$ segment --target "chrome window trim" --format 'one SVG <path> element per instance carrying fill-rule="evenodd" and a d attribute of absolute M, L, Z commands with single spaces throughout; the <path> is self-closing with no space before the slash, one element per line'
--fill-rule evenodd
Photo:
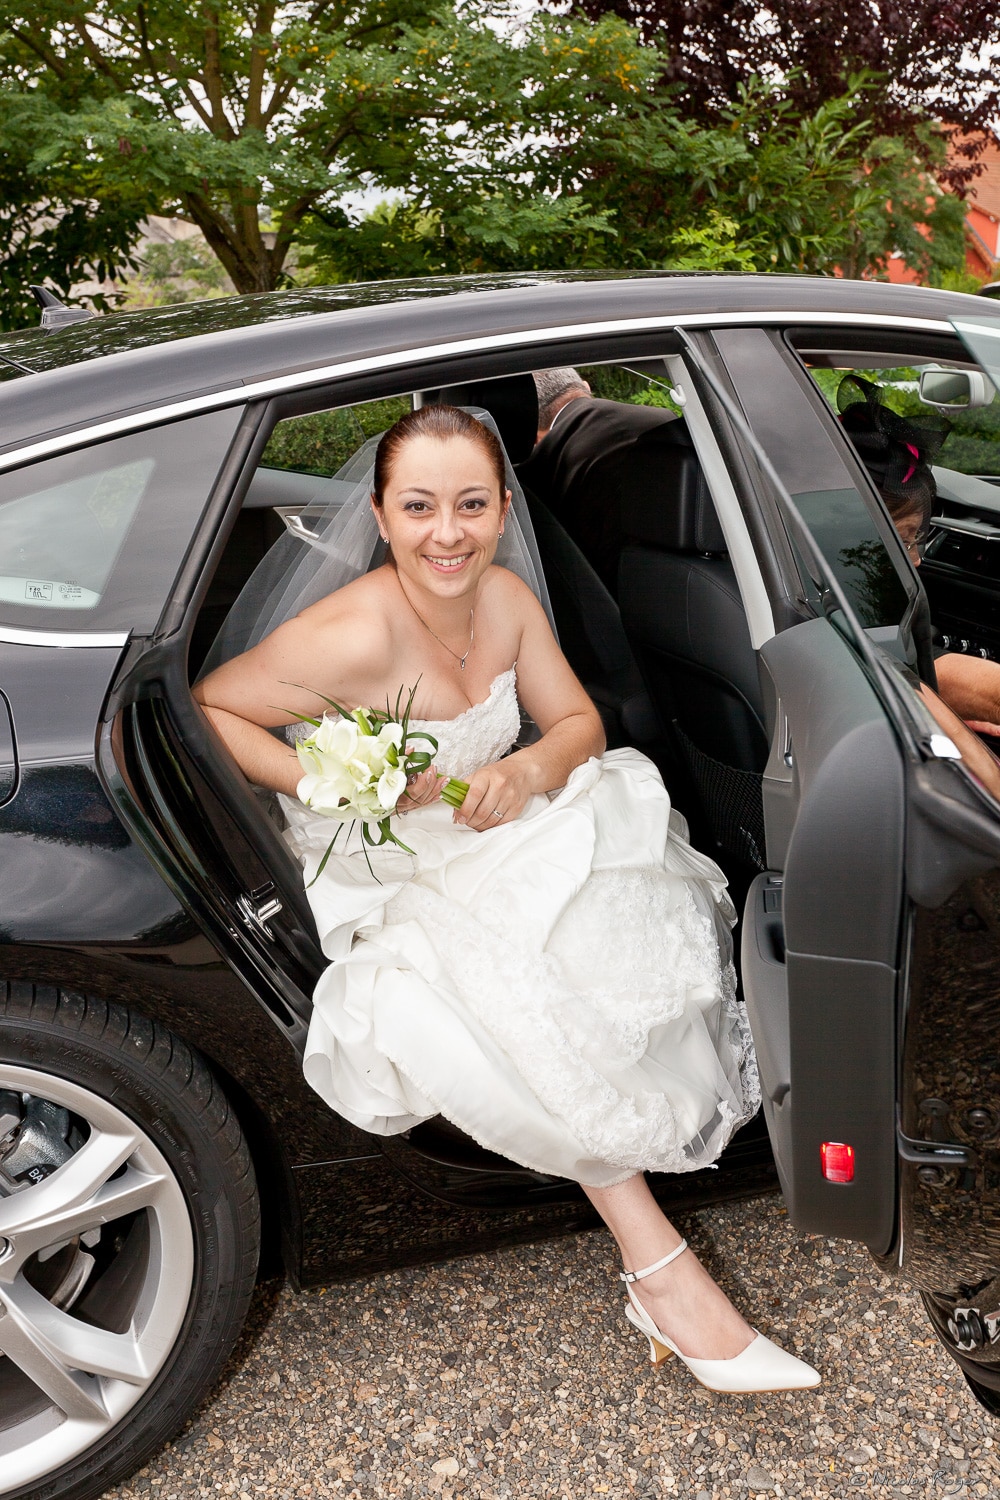
<path fill-rule="evenodd" d="M 63 632 L 23 630 L 0 624 L 0 644 L 24 646 L 98 648 L 124 647 L 129 639 L 129 632 L 103 633 L 84 633 L 71 631 Z"/>
<path fill-rule="evenodd" d="M 283 394 L 320 383 L 434 359 L 561 340 L 618 334 L 664 331 L 677 327 L 709 329 L 724 325 L 781 326 L 787 324 L 821 326 L 863 326 L 954 333 L 952 322 L 903 316 L 790 310 L 765 312 L 665 315 L 651 318 L 621 319 L 527 330 L 414 347 L 382 355 L 364 357 L 253 382 L 134 413 L 27 445 L 0 456 L 0 472 L 70 449 L 168 421 L 228 406 Z"/>

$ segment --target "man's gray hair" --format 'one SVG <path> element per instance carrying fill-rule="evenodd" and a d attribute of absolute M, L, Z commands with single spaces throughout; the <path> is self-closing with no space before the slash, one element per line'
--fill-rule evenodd
<path fill-rule="evenodd" d="M 588 388 L 585 380 L 574 367 L 557 367 L 532 372 L 537 392 L 539 409 L 539 429 L 546 430 L 551 424 L 551 408 L 557 399 L 571 389 L 577 389 L 586 392 Z"/>

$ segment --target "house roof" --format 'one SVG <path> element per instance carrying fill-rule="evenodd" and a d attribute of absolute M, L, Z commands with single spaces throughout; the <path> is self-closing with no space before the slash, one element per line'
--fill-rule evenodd
<path fill-rule="evenodd" d="M 1000 221 L 1000 141 L 991 133 L 987 133 L 985 150 L 976 159 L 982 167 L 981 172 L 970 181 L 967 191 L 968 202 Z M 953 143 L 949 154 L 953 159 L 957 159 L 956 145 L 962 144 L 960 140 Z"/>

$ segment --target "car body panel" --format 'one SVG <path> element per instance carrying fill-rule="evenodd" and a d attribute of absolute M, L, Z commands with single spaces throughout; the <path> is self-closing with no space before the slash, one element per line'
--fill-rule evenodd
<path fill-rule="evenodd" d="M 169 408 L 180 414 L 251 395 L 275 394 L 364 369 L 391 369 L 395 359 L 408 363 L 419 349 L 438 359 L 462 351 L 514 349 L 542 341 L 681 324 L 799 322 L 819 319 L 931 320 L 947 331 L 949 316 L 960 314 L 968 298 L 920 288 L 892 289 L 893 297 L 877 284 L 792 277 L 579 277 L 490 278 L 441 299 L 422 284 L 390 284 L 374 318 L 370 289 L 333 289 L 307 294 L 282 294 L 122 315 L 120 330 L 82 323 L 55 333 L 27 335 L 46 364 L 58 367 L 0 382 L 0 460 L 29 444 L 57 446 L 71 434 L 156 418 Z M 31 363 L 27 339 L 18 335 L 18 358 Z M 216 323 L 217 331 L 193 332 Z"/>
<path fill-rule="evenodd" d="M 568 1187 L 469 1157 L 441 1130 L 390 1144 L 376 1159 L 376 1142 L 338 1121 L 310 1096 L 297 1071 L 310 984 L 320 962 L 293 864 L 260 825 L 259 812 L 186 695 L 185 639 L 274 417 L 467 375 L 472 378 L 572 357 L 635 358 L 644 351 L 677 358 L 676 328 L 700 329 L 724 380 L 740 375 L 730 330 L 806 325 L 922 327 L 940 336 L 968 300 L 952 294 L 805 278 L 598 276 L 488 278 L 478 283 L 396 285 L 169 310 L 14 339 L 0 347 L 30 365 L 33 348 L 49 369 L 0 382 L 6 463 L 188 412 L 250 401 L 152 642 L 134 641 L 112 688 L 97 759 L 93 748 L 99 705 L 79 746 L 80 765 L 102 779 L 104 807 L 114 807 L 130 861 L 140 848 L 160 916 L 130 935 L 124 918 L 94 946 L 37 932 L 7 949 L 20 977 L 53 976 L 61 953 L 75 976 L 131 988 L 134 966 L 206 977 L 203 1004 L 183 1000 L 184 984 L 151 985 L 147 1002 L 205 1051 L 263 1115 L 289 1174 L 338 1174 L 348 1163 L 388 1162 L 432 1198 L 497 1213 L 518 1199 L 529 1215 L 574 1194 Z M 872 1026 L 870 1072 L 852 1084 L 870 1117 L 869 1136 L 884 1128 L 895 1086 L 886 1070 L 886 1016 L 899 962 L 888 933 L 901 898 L 884 883 L 859 887 L 858 941 L 837 941 L 815 904 L 829 875 L 816 865 L 823 842 L 781 774 L 772 778 L 773 825 L 788 845 L 780 860 L 803 887 L 784 891 L 794 937 L 781 967 L 826 994 L 829 1017 L 850 992 L 839 1022 Z M 786 536 L 707 394 L 700 392 L 740 499 L 761 572 L 779 634 L 772 643 L 776 697 L 808 780 L 850 785 L 851 754 L 867 736 L 889 766 L 885 709 L 856 706 L 867 690 L 850 674 L 843 713 L 819 722 L 808 669 L 830 650 L 828 623 L 808 620 Z M 844 1218 L 845 1200 L 812 1183 L 789 1191 L 811 1225 L 840 1223 L 881 1250 L 891 1237 L 884 1202 Z M 784 1065 L 819 1077 L 826 1045 L 824 1029 L 762 1021 L 762 1047 L 775 1078 Z M 714 1176 L 723 1197 L 742 1179 L 750 1192 L 771 1181 L 759 1138 L 752 1136 Z M 282 911 L 271 939 L 240 920 L 239 896 L 257 893 L 276 876 Z M 254 1076 L 231 1032 L 250 1016 L 247 1046 L 274 1051 L 273 1081 Z M 707 1181 L 659 1184 L 666 1201 L 708 1201 L 714 1189 Z M 896 816 L 882 833 L 876 861 L 899 864 L 900 835 Z M 328 1256 L 307 1247 L 303 1260 L 319 1275 L 341 1255 L 335 1244 Z M 890 1138 L 866 1154 L 866 1169 L 881 1181 Z M 405 1224 L 392 1230 L 393 1253 L 411 1254 Z M 911 631 L 923 595 L 902 570 L 913 608 Z M 844 880 L 856 855 L 845 825 Z M 884 920 L 872 925 L 870 902 L 880 902 Z M 452 1239 L 440 1228 L 433 1255 Z M 807 1162 L 790 1167 L 806 1184 Z M 305 1218 L 320 1212 L 315 1194 Z M 269 415 L 259 397 L 276 399 Z"/>

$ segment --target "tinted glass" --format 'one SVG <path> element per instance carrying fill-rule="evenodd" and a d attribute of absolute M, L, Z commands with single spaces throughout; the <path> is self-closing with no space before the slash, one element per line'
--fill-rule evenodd
<path fill-rule="evenodd" d="M 238 423 L 242 407 L 209 414 L 107 441 L 0 474 L 0 621 L 12 625 L 73 630 L 117 628 L 145 632 L 156 623 Z"/>
<path fill-rule="evenodd" d="M 411 398 L 406 396 L 348 406 L 286 419 L 276 425 L 261 459 L 262 467 L 326 477 L 334 475 L 369 438 L 386 430 L 413 408 Z"/>
<path fill-rule="evenodd" d="M 794 498 L 797 507 L 863 625 L 867 628 L 900 623 L 907 607 L 907 595 L 873 520 L 855 488 L 798 492 Z"/>
<path fill-rule="evenodd" d="M 787 364 L 781 351 L 766 332 L 755 330 L 719 331 L 715 336 L 752 429 L 768 455 L 865 628 L 901 625 L 908 610 L 909 596 L 896 561 L 888 549 L 868 499 L 860 492 L 810 395 Z"/>

